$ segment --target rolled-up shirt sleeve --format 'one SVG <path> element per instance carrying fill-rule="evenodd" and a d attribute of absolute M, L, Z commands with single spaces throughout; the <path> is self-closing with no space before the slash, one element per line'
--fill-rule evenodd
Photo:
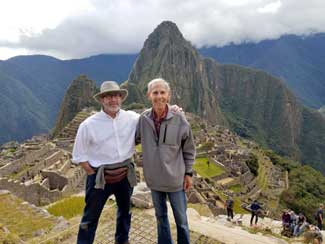
<path fill-rule="evenodd" d="M 89 133 L 87 127 L 85 123 L 81 123 L 78 129 L 75 141 L 73 148 L 72 155 L 72 162 L 76 164 L 78 164 L 82 162 L 86 162 L 89 160 L 88 155 L 89 142 L 90 138 L 89 137 Z"/>

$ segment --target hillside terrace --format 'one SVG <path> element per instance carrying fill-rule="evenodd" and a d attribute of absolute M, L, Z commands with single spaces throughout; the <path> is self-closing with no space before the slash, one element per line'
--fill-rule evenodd
<path fill-rule="evenodd" d="M 207 204 L 214 215 L 224 213 L 223 204 L 226 197 L 231 196 L 238 198 L 238 203 L 248 201 L 253 197 L 260 198 L 261 188 L 270 188 L 268 193 L 275 191 L 280 192 L 283 187 L 282 172 L 278 172 L 276 167 L 268 166 L 268 170 L 263 173 L 263 179 L 256 178 L 250 171 L 246 162 L 253 150 L 256 150 L 256 145 L 248 141 L 243 141 L 228 129 L 217 125 L 210 125 L 198 117 L 192 114 L 186 114 L 193 129 L 194 140 L 197 146 L 197 160 L 195 164 L 194 189 L 188 193 L 189 203 Z M 46 204 L 83 189 L 85 174 L 82 169 L 71 163 L 71 154 L 73 143 L 79 124 L 94 112 L 86 109 L 77 114 L 73 120 L 69 123 L 56 138 L 50 139 L 46 136 L 34 137 L 22 144 L 7 148 L 2 150 L 1 155 L 0 180 L 1 184 L 0 189 L 7 189 L 25 200 L 38 205 Z M 138 167 L 137 176 L 139 181 L 143 181 L 141 148 L 137 147 L 137 152 L 135 156 L 135 161 Z M 10 158 L 4 156 L 9 151 L 13 151 Z M 35 191 L 32 195 L 28 193 Z M 197 168 L 201 164 L 201 169 Z"/>

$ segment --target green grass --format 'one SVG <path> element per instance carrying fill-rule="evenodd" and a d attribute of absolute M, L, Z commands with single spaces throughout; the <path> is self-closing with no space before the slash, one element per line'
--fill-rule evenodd
<path fill-rule="evenodd" d="M 67 219 L 69 219 L 78 215 L 81 215 L 83 211 L 85 205 L 85 201 L 83 196 L 74 196 L 72 197 L 66 198 L 53 204 L 48 207 L 48 212 L 55 216 L 62 216 Z"/>
<path fill-rule="evenodd" d="M 222 174 L 225 172 L 223 168 L 222 167 L 215 164 L 216 163 L 210 162 L 208 165 L 208 159 L 206 158 L 197 158 L 193 167 L 196 172 L 201 176 L 205 178 L 211 178 Z"/>
<path fill-rule="evenodd" d="M 32 209 L 25 205 L 21 205 L 22 201 L 15 197 L 10 194 L 0 195 L 0 223 L 4 226 L 9 230 L 11 234 L 9 235 L 5 233 L 0 234 L 0 240 L 3 239 L 11 243 L 9 241 L 17 239 L 18 237 L 23 240 L 26 240 L 32 237 L 34 232 L 41 229 L 45 231 L 45 232 L 50 230 L 54 224 L 54 219 L 50 218 L 47 218 L 37 215 Z M 3 240 L 1 243 L 5 243 Z M 12 243 L 17 243 L 16 241 Z"/>
<path fill-rule="evenodd" d="M 47 208 L 48 212 L 55 216 L 62 216 L 67 219 L 77 216 L 82 214 L 85 204 L 85 200 L 84 196 L 71 196 L 73 197 L 66 198 L 53 204 L 52 204 Z M 111 204 L 111 200 L 106 202 L 107 205 Z"/>
<path fill-rule="evenodd" d="M 241 192 L 242 188 L 240 184 L 235 184 L 237 185 L 230 186 L 229 189 L 230 190 L 236 193 L 237 193 Z"/>
<path fill-rule="evenodd" d="M 272 165 L 273 164 L 269 161 L 264 159 L 264 156 L 260 151 L 254 150 L 255 154 L 258 158 L 259 165 L 257 179 L 257 183 L 260 189 L 264 190 L 268 188 L 268 179 L 269 169 Z"/>
<path fill-rule="evenodd" d="M 234 209 L 234 214 L 248 214 L 249 212 L 241 207 L 241 203 L 242 203 L 239 197 L 233 197 L 234 205 L 233 211 Z M 226 194 L 225 196 L 223 192 L 216 190 L 215 192 L 222 200 L 224 203 L 227 199 L 227 197 Z"/>

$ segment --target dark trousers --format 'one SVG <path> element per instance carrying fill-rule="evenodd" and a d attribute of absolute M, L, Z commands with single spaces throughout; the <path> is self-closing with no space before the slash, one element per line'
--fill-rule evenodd
<path fill-rule="evenodd" d="M 232 208 L 228 208 L 227 206 L 227 214 L 228 218 L 229 218 L 233 219 L 233 209 Z"/>
<path fill-rule="evenodd" d="M 255 215 L 255 224 L 257 224 L 258 220 L 258 215 L 257 211 L 252 211 L 252 213 L 250 223 L 252 226 L 254 217 Z"/>
<path fill-rule="evenodd" d="M 94 240 L 97 227 L 100 215 L 105 204 L 109 196 L 113 194 L 115 195 L 117 206 L 117 213 L 116 222 L 115 239 L 116 243 L 124 243 L 128 241 L 130 227 L 131 221 L 130 202 L 130 198 L 132 194 L 133 190 L 126 178 L 121 181 L 117 183 L 111 184 L 106 184 L 104 189 L 94 189 L 95 184 L 96 174 L 91 175 L 87 176 L 86 190 L 86 194 L 85 199 L 86 204 L 79 228 L 78 236 L 77 240 L 77 244 L 92 244 Z"/>
<path fill-rule="evenodd" d="M 318 219 L 317 221 L 317 225 L 320 230 L 322 230 L 322 221 Z"/>

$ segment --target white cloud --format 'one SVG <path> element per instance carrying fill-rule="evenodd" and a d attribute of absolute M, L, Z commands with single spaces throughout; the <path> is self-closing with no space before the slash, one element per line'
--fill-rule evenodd
<path fill-rule="evenodd" d="M 325 0 L 298 1 L 292 0 L 188 0 L 179 1 L 169 0 L 68 0 L 59 0 L 55 1 L 37 0 L 22 1 L 16 0 L 0 0 L 1 7 L 0 13 L 0 27 L 0 47 L 7 48 L 23 48 L 33 52 L 44 53 L 63 58 L 72 58 L 81 57 L 103 53 L 134 53 L 139 51 L 147 37 L 159 23 L 165 20 L 170 20 L 176 23 L 186 38 L 199 47 L 206 45 L 214 45 L 221 46 L 231 42 L 238 43 L 245 41 L 259 41 L 265 39 L 277 38 L 284 34 L 306 34 L 314 32 L 325 32 Z M 16 7 L 18 3 L 22 4 L 21 9 Z"/>
<path fill-rule="evenodd" d="M 281 8 L 282 2 L 279 0 L 278 1 L 272 2 L 266 5 L 265 6 L 258 9 L 258 12 L 263 13 L 275 13 L 279 10 L 280 6 Z"/>

